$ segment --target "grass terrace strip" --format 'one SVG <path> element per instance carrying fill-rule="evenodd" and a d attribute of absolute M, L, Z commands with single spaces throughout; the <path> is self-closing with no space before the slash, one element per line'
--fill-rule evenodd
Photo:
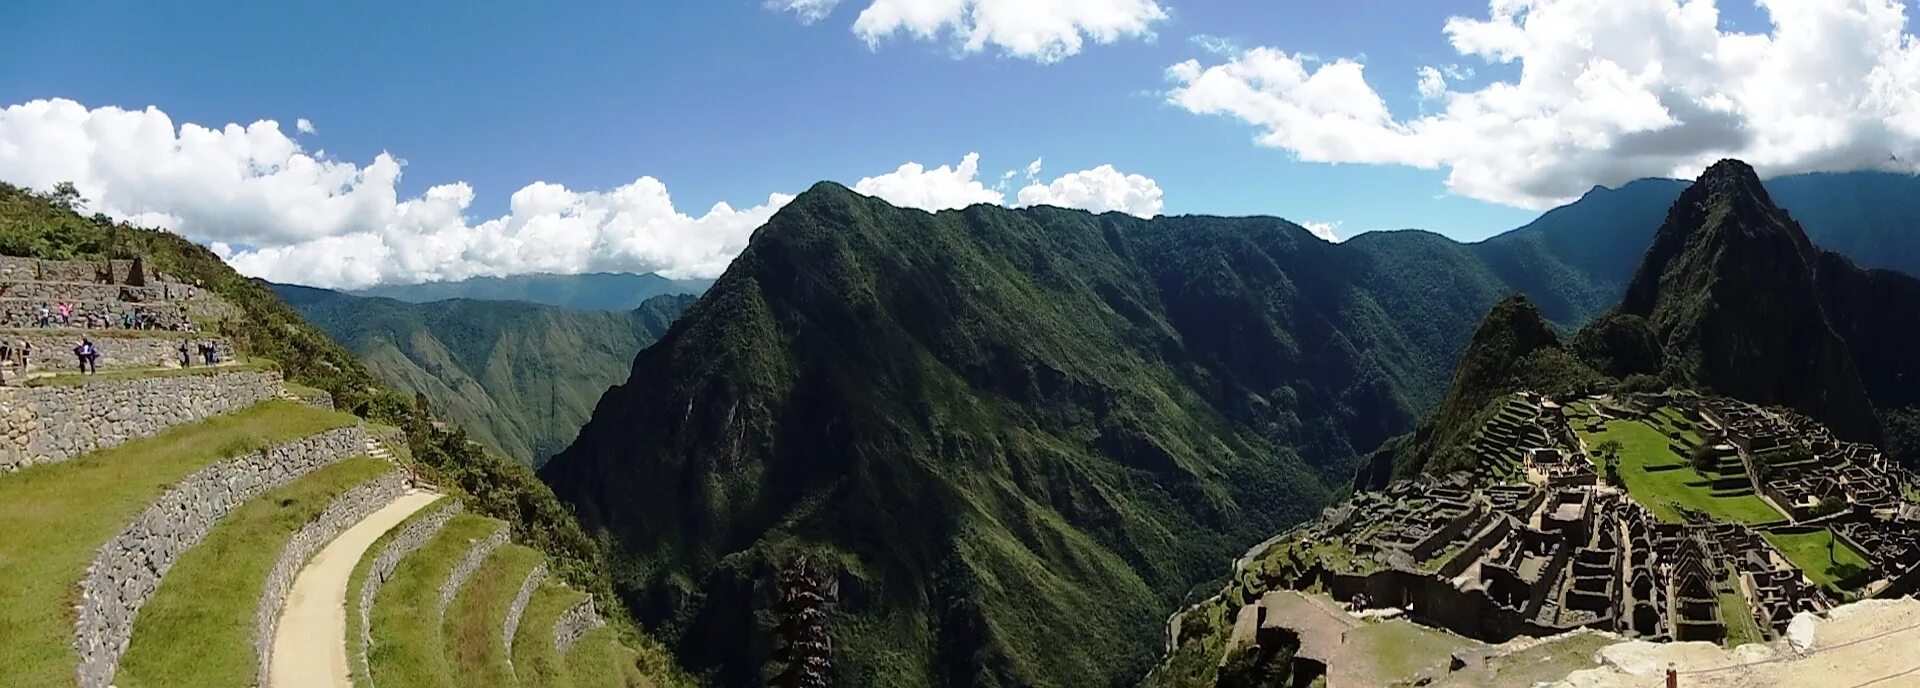
<path fill-rule="evenodd" d="M 456 686 L 501 686 L 513 684 L 514 675 L 502 638 L 507 615 L 521 584 L 543 558 L 541 554 L 527 547 L 508 544 L 496 550 L 461 590 L 448 610 L 442 626 L 447 660 L 452 668 Z"/>
<path fill-rule="evenodd" d="M 634 652 L 619 645 L 617 634 L 611 627 L 602 626 L 586 632 L 565 657 L 568 673 L 574 688 L 631 688 L 645 685 L 633 683 L 635 660 Z"/>
<path fill-rule="evenodd" d="M 74 650 L 75 594 L 98 548 L 161 497 L 173 483 L 201 469 L 237 455 L 357 423 L 355 417 L 279 401 L 268 401 L 232 414 L 174 428 L 66 462 L 33 466 L 0 478 L 0 581 L 0 639 L 0 664 L 12 685 L 33 686 L 70 685 L 79 659 Z"/>
<path fill-rule="evenodd" d="M 188 368 L 171 368 L 155 367 L 118 369 L 100 373 L 86 374 L 71 372 L 36 378 L 26 381 L 24 387 L 78 386 L 94 383 L 127 380 L 184 377 L 199 375 L 206 376 L 247 372 L 279 371 L 279 366 L 274 362 L 263 359 L 255 359 L 244 363 L 224 363 L 212 366 L 196 366 Z"/>
<path fill-rule="evenodd" d="M 384 533 L 369 546 L 349 577 L 346 597 L 345 626 L 347 630 L 349 667 L 354 685 L 371 685 L 367 654 L 370 649 L 370 623 L 361 606 L 367 602 L 368 585 L 376 585 L 375 592 L 384 587 L 384 582 L 373 580 L 381 558 L 404 536 L 414 533 L 425 533 L 414 547 L 423 546 L 452 517 L 462 512 L 463 508 L 458 498 L 442 498 L 420 509 Z M 402 558 L 412 550 L 394 550 Z M 385 569 L 387 575 L 394 572 L 390 569 Z"/>
<path fill-rule="evenodd" d="M 258 671 L 253 633 L 261 592 L 286 543 L 304 526 L 322 513 L 340 494 L 394 470 L 387 462 L 360 457 L 319 469 L 288 485 L 268 492 L 220 520 L 208 538 L 181 558 L 136 620 L 132 641 L 115 682 L 122 688 L 188 686 L 244 688 L 255 684 Z"/>
<path fill-rule="evenodd" d="M 536 587 L 530 599 L 513 642 L 513 657 L 515 673 L 522 688 L 568 688 L 574 685 L 566 669 L 566 665 L 554 646 L 552 629 L 556 620 L 566 611 L 585 599 L 585 595 L 550 581 Z"/>
<path fill-rule="evenodd" d="M 506 525 L 493 519 L 466 514 L 455 517 L 424 546 L 400 562 L 392 578 L 381 588 L 372 611 L 372 645 L 368 654 L 369 674 L 373 685 L 398 687 L 452 685 L 452 673 L 442 649 L 444 642 L 437 611 L 441 584 L 477 543 Z"/>

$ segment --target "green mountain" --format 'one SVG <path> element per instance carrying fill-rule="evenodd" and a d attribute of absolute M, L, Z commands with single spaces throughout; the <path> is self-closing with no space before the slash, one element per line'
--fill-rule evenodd
<path fill-rule="evenodd" d="M 503 277 L 476 277 L 463 280 L 399 285 L 383 285 L 347 292 L 356 296 L 383 297 L 413 303 L 425 303 L 456 299 L 529 302 L 582 310 L 627 311 L 637 308 L 653 297 L 667 295 L 698 295 L 707 289 L 712 280 L 674 280 L 655 274 L 606 273 L 570 274 L 532 274 Z"/>
<path fill-rule="evenodd" d="M 571 442 L 603 392 L 625 381 L 635 354 L 658 338 L 695 297 L 680 295 L 657 296 L 626 312 L 584 311 L 520 302 L 461 299 L 417 305 L 384 298 L 362 298 L 334 291 L 288 285 L 273 286 L 281 298 L 350 350 L 384 381 L 423 396 L 438 413 L 468 429 L 475 440 L 535 467 Z"/>
<path fill-rule="evenodd" d="M 1479 467 L 1480 458 L 1467 451 L 1467 441 L 1500 396 L 1523 389 L 1555 394 L 1615 387 L 1625 389 L 1693 388 L 1758 403 L 1791 407 L 1856 440 L 1880 443 L 1909 466 L 1920 462 L 1920 362 L 1906 343 L 1920 333 L 1920 280 L 1895 271 L 1859 269 L 1849 258 L 1817 248 L 1793 217 L 1779 207 L 1748 165 L 1731 159 L 1714 165 L 1675 199 L 1618 306 L 1586 326 L 1566 345 L 1544 332 L 1531 303 L 1505 301 L 1488 314 L 1464 356 L 1446 402 L 1413 434 L 1392 440 L 1368 460 L 1360 482 L 1378 484 L 1389 473 L 1442 472 Z"/>
<path fill-rule="evenodd" d="M 1047 208 L 1012 210 L 985 206 L 933 214 L 901 209 L 823 183 L 776 215 L 726 273 L 660 342 L 638 355 L 629 382 L 608 392 L 575 443 L 541 471 L 591 528 L 614 542 L 621 593 L 644 617 L 676 634 L 681 657 L 730 686 L 759 684 L 770 644 L 764 615 L 773 573 L 799 554 L 832 565 L 840 602 L 835 644 L 843 685 L 1105 685 L 1136 680 L 1153 661 L 1164 613 L 1246 544 L 1315 512 L 1350 475 L 1352 457 L 1408 427 L 1418 412 L 1437 404 L 1477 315 L 1522 283 L 1541 292 L 1575 322 L 1605 306 L 1586 276 L 1536 274 L 1519 244 L 1462 245 L 1426 232 L 1373 233 L 1330 245 L 1291 223 L 1271 218 L 1172 217 L 1149 220 Z"/>

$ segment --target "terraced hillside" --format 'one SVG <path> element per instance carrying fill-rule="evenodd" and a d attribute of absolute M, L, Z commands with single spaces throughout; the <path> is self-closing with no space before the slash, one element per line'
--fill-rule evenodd
<path fill-rule="evenodd" d="M 445 452 L 400 430 L 334 408 L 334 394 L 289 381 L 285 365 L 250 355 L 245 337 L 205 335 L 241 309 L 219 294 L 165 277 L 138 259 L 71 261 L 0 257 L 0 285 L 60 304 L 91 296 L 105 313 L 179 312 L 180 320 L 158 326 L 137 316 L 39 321 L 37 303 L 15 320 L 0 393 L 0 578 L 0 685 L 28 686 L 349 686 L 355 666 L 389 686 L 669 686 L 683 679 L 623 623 L 608 624 L 588 592 L 575 592 L 577 559 L 556 559 L 515 539 L 551 548 L 553 536 L 537 517 L 492 518 L 498 499 L 539 507 L 509 481 L 473 491 L 454 466 L 423 462 L 416 451 Z M 37 343 L 23 362 L 21 337 L 36 342 L 95 342 L 101 373 L 80 373 L 76 354 Z M 538 658 L 539 675 L 517 678 L 514 651 Z M 535 601 L 557 598 L 567 604 L 559 613 L 525 613 Z M 174 357 L 154 355 L 164 343 Z"/>

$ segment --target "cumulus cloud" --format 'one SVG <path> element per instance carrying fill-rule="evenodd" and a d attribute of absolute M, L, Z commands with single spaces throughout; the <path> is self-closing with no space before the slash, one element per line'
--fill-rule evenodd
<path fill-rule="evenodd" d="M 1168 18 L 1167 11 L 1154 0 L 871 0 L 855 19 L 852 31 L 872 47 L 897 34 L 930 41 L 948 37 L 962 54 L 978 53 L 992 47 L 1007 55 L 1049 63 L 1080 53 L 1088 39 L 1101 45 L 1132 38 L 1153 38 L 1152 25 Z M 768 7 L 794 13 L 806 24 L 826 17 L 840 0 L 769 0 Z"/>
<path fill-rule="evenodd" d="M 0 179 L 43 191 L 70 180 L 88 201 L 86 209 L 142 225 L 169 229 L 206 244 L 244 274 L 276 281 L 339 288 L 542 272 L 656 272 L 675 278 L 716 277 L 746 245 L 751 234 L 794 197 L 774 192 L 757 205 L 740 209 L 722 202 L 698 214 L 677 209 L 664 183 L 649 176 L 608 190 L 578 190 L 538 181 L 513 192 L 504 216 L 471 218 L 475 192 L 464 181 L 435 185 L 417 197 L 401 198 L 396 188 L 405 162 L 384 152 L 363 166 L 306 152 L 271 120 L 213 128 L 175 123 L 160 109 L 88 108 L 69 100 L 41 100 L 0 109 Z M 912 162 L 888 174 L 862 179 L 855 189 L 906 206 L 937 210 L 979 203 L 1006 204 L 1004 194 L 979 182 L 979 155 L 970 153 L 957 165 L 929 168 Z M 1150 187 L 1155 210 L 1159 195 L 1151 180 L 1100 168 L 1061 177 L 1059 203 L 1103 211 L 1116 202 L 1143 203 L 1118 191 L 1076 190 L 1096 183 L 1065 181 L 1081 176 Z"/>
<path fill-rule="evenodd" d="M 1884 167 L 1920 156 L 1920 48 L 1899 0 L 1758 0 L 1771 21 L 1768 33 L 1721 32 L 1715 0 L 1492 0 L 1487 18 L 1454 17 L 1443 28 L 1455 52 L 1493 64 L 1518 64 L 1517 78 L 1459 89 L 1470 68 L 1419 69 L 1416 92 L 1437 107 L 1419 117 L 1396 119 L 1355 59 L 1323 60 L 1270 47 L 1252 48 L 1212 65 L 1193 60 L 1171 66 L 1169 102 L 1193 113 L 1231 117 L 1255 127 L 1257 144 L 1287 151 L 1302 161 L 1399 165 L 1446 170 L 1449 189 L 1460 195 L 1533 209 L 1569 201 L 1596 184 L 1616 185 L 1643 176 L 1692 176 L 1719 157 L 1742 157 L 1766 174 Z"/>
<path fill-rule="evenodd" d="M 312 135 L 318 132 L 311 121 L 305 118 L 296 118 L 296 131 L 302 134 Z"/>
<path fill-rule="evenodd" d="M 1020 190 L 1017 195 L 1018 206 L 1048 205 L 1081 209 L 1097 212 L 1121 212 L 1141 217 L 1153 217 L 1160 214 L 1163 208 L 1162 191 L 1155 180 L 1136 174 L 1125 174 L 1108 165 L 1101 165 L 1091 169 L 1069 173 L 1046 184 L 1034 183 Z M 1037 176 L 1037 164 L 1029 169 Z"/>
<path fill-rule="evenodd" d="M 1317 222 L 1308 221 L 1299 224 L 1315 236 L 1332 243 L 1337 243 L 1342 240 L 1336 231 L 1343 223 L 1338 221 L 1330 222 Z"/>

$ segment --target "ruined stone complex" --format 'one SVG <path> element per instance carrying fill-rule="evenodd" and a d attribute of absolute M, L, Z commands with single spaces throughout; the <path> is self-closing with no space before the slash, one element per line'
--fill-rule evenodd
<path fill-rule="evenodd" d="M 515 660 L 552 680 L 599 657 L 614 664 L 575 676 L 574 686 L 631 677 L 634 653 L 620 645 L 588 596 L 568 589 L 526 547 L 503 559 L 511 531 L 505 522 L 465 513 L 458 499 L 440 497 L 418 483 L 398 432 L 335 411 L 326 392 L 290 388 L 273 362 L 179 357 L 180 334 L 231 309 L 216 297 L 152 271 L 140 260 L 59 262 L 0 257 L 0 373 L 0 576 L 15 582 L 0 591 L 0 623 L 9 637 L 0 646 L 0 685 L 287 685 L 288 675 L 338 686 L 379 681 L 382 688 L 421 685 L 382 657 L 453 657 L 442 636 L 485 634 L 490 653 L 483 661 L 435 660 L 452 684 L 470 684 L 474 673 L 495 665 L 511 677 Z M 68 346 L 84 337 L 96 342 L 109 375 L 82 375 L 68 366 Z M 224 581 L 216 594 L 199 588 L 204 578 Z M 430 632 L 412 635 L 396 630 L 424 623 Z M 239 659 L 227 676 L 222 672 L 221 656 Z M 194 343 L 225 341 L 193 332 Z M 22 366 L 22 341 L 35 350 Z M 511 584 L 479 586 L 489 576 Z"/>
<path fill-rule="evenodd" d="M 1905 596 L 1920 585 L 1920 541 L 1911 525 L 1920 510 L 1907 495 L 1915 479 L 1868 445 L 1839 441 L 1823 426 L 1792 412 L 1684 392 L 1557 401 L 1530 394 L 1513 395 L 1476 433 L 1471 446 L 1484 459 L 1478 472 L 1397 482 L 1382 491 L 1360 493 L 1248 556 L 1216 603 L 1240 604 L 1222 663 L 1237 649 L 1259 643 L 1258 629 L 1289 625 L 1270 605 L 1273 590 L 1324 593 L 1354 610 L 1388 609 L 1415 622 L 1490 643 L 1590 629 L 1651 641 L 1761 642 L 1781 636 L 1798 613 L 1823 612 L 1852 599 Z M 1326 667 L 1295 668 L 1300 675 L 1314 676 Z M 1176 618 L 1171 641 L 1184 641 Z"/>

